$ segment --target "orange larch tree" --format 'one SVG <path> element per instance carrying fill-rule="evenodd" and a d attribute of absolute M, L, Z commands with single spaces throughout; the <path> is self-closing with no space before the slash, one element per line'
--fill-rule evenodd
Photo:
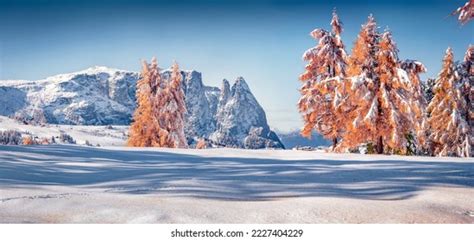
<path fill-rule="evenodd" d="M 162 99 L 166 101 L 163 106 L 163 127 L 168 131 L 169 135 L 169 147 L 185 148 L 188 146 L 186 138 L 184 132 L 184 119 L 186 111 L 185 100 L 184 93 L 182 87 L 182 75 L 180 71 L 177 63 L 175 62 L 172 67 L 171 77 L 165 90 L 166 96 Z"/>
<path fill-rule="evenodd" d="M 301 97 L 298 103 L 298 107 L 303 116 L 304 126 L 301 132 L 303 136 L 310 137 L 313 130 L 321 133 L 324 137 L 333 141 L 333 147 L 335 147 L 343 129 L 335 106 L 337 87 L 341 81 L 345 78 L 346 72 L 346 53 L 340 35 L 342 31 L 342 25 L 335 11 L 331 22 L 332 28 L 332 33 L 322 29 L 316 29 L 309 34 L 315 39 L 318 40 L 318 44 L 314 47 L 307 50 L 303 55 L 303 59 L 309 62 L 305 68 L 305 72 L 298 78 L 304 83 L 300 90 Z"/>
<path fill-rule="evenodd" d="M 160 103 L 156 100 L 159 100 L 162 93 L 161 89 L 162 81 L 156 58 L 153 58 L 151 65 L 144 61 L 143 60 L 141 77 L 138 81 L 136 91 L 137 107 L 135 111 L 129 133 L 128 146 L 141 147 L 159 147 L 166 146 L 166 141 L 168 138 L 168 132 L 160 126 Z"/>
<path fill-rule="evenodd" d="M 169 140 L 170 138 L 170 133 L 162 123 L 164 118 L 163 111 L 163 107 L 165 104 L 165 89 L 167 85 L 167 82 L 163 80 L 160 71 L 156 58 L 153 57 L 149 69 L 150 69 L 149 73 L 151 93 L 152 115 L 153 118 L 151 128 L 149 128 L 149 135 L 151 139 L 151 146 L 156 147 L 172 147 Z"/>
<path fill-rule="evenodd" d="M 413 136 L 415 139 L 416 151 L 422 153 L 426 150 L 428 145 L 427 140 L 427 119 L 426 112 L 427 102 L 423 88 L 423 84 L 421 81 L 419 74 L 427 71 L 426 67 L 420 62 L 415 60 L 405 60 L 401 62 L 400 67 L 408 74 L 409 82 L 411 86 L 410 90 L 412 93 L 408 96 L 412 99 L 410 101 L 414 104 L 412 109 L 414 116 L 414 131 Z"/>
<path fill-rule="evenodd" d="M 342 102 L 337 106 L 338 112 L 343 114 L 343 124 L 344 132 L 342 138 L 343 139 L 336 148 L 336 151 L 345 151 L 361 144 L 360 142 L 355 142 L 359 131 L 355 122 L 359 115 L 356 110 L 360 106 L 360 102 L 367 98 L 365 95 L 369 90 L 369 86 L 367 80 L 372 80 L 375 76 L 375 70 L 377 62 L 376 58 L 376 54 L 378 47 L 379 34 L 377 30 L 377 25 L 373 16 L 369 15 L 366 23 L 360 27 L 361 29 L 354 44 L 351 55 L 347 59 L 348 67 L 347 71 L 348 81 L 344 81 L 339 87 L 342 91 Z"/>
<path fill-rule="evenodd" d="M 454 64 L 452 48 L 448 48 L 444 57 L 442 70 L 439 74 L 434 87 L 434 96 L 427 108 L 429 115 L 428 123 L 430 127 L 430 140 L 432 144 L 431 148 L 434 155 L 445 156 L 470 156 L 469 126 L 462 111 L 467 109 L 465 98 L 463 97 L 462 84 Z"/>
<path fill-rule="evenodd" d="M 369 143 L 376 144 L 376 153 L 401 152 L 406 152 L 407 145 L 406 134 L 413 130 L 414 114 L 414 108 L 420 108 L 417 102 L 412 99 L 411 80 L 406 76 L 406 72 L 399 68 L 398 50 L 390 32 L 386 32 L 378 39 L 374 24 L 373 18 L 369 15 L 369 22 L 363 28 L 360 35 L 364 41 L 358 40 L 359 44 L 355 46 L 363 51 L 356 51 L 356 56 L 351 56 L 351 63 L 359 66 L 351 67 L 356 76 L 352 77 L 353 85 L 352 101 L 356 106 L 347 117 L 351 119 L 339 147 L 345 149 L 354 148 L 363 143 Z M 369 56 L 365 59 L 359 57 L 365 55 Z"/>
<path fill-rule="evenodd" d="M 350 56 L 348 60 L 348 76 L 358 76 L 364 73 L 365 77 L 373 79 L 373 75 L 375 71 L 376 63 L 376 55 L 378 44 L 379 34 L 377 30 L 377 25 L 375 20 L 373 16 L 369 14 L 368 19 L 366 24 L 362 25 L 361 30 L 358 35 L 356 42 L 355 42 Z"/>

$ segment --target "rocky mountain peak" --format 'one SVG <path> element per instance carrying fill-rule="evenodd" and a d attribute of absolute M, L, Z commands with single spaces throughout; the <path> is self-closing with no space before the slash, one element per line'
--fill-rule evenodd
<path fill-rule="evenodd" d="M 0 108 L 0 115 L 15 116 L 22 119 L 59 124 L 88 125 L 129 125 L 135 108 L 135 93 L 136 83 L 139 78 L 139 73 L 100 66 L 95 66 L 84 70 L 66 74 L 57 75 L 38 81 L 0 81 L 0 103 L 10 108 Z M 183 83 L 187 112 L 185 116 L 185 133 L 191 146 L 199 139 L 209 140 L 210 145 L 245 148 L 284 148 L 276 134 L 271 131 L 267 123 L 265 112 L 253 95 L 244 79 L 240 76 L 231 87 L 228 81 L 224 79 L 221 88 L 204 86 L 200 71 L 182 71 Z M 170 78 L 170 70 L 162 70 L 163 79 Z"/>
<path fill-rule="evenodd" d="M 202 81 L 202 75 L 201 73 L 194 70 L 190 71 L 184 72 L 181 73 L 184 75 L 184 86 L 186 86 L 186 89 L 190 88 L 195 89 L 199 89 L 204 87 L 204 85 Z"/>
<path fill-rule="evenodd" d="M 222 84 L 219 100 L 219 105 L 225 104 L 227 101 L 230 95 L 230 85 L 228 80 L 227 79 L 223 79 Z"/>
<path fill-rule="evenodd" d="M 236 93 L 247 92 L 251 92 L 249 87 L 244 78 L 242 77 L 238 77 L 235 82 L 233 86 L 232 87 L 231 92 L 232 90 L 232 95 L 235 95 Z"/>
<path fill-rule="evenodd" d="M 253 149 L 264 148 L 284 148 L 282 144 L 274 132 L 271 131 L 267 123 L 265 112 L 251 92 L 244 78 L 238 76 L 231 89 L 231 96 L 225 96 L 227 80 L 223 81 L 223 88 L 216 117 L 217 124 L 215 132 L 210 135 L 210 139 L 216 143 L 228 143 L 228 145 L 236 147 Z"/>

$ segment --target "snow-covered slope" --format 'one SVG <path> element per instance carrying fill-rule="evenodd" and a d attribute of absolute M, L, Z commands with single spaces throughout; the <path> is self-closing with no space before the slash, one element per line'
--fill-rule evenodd
<path fill-rule="evenodd" d="M 12 115 L 16 113 L 17 111 L 22 109 L 26 106 L 27 102 L 27 97 L 25 92 L 18 89 L 14 87 L 6 87 L 0 86 L 0 114 L 5 115 Z"/>
<path fill-rule="evenodd" d="M 0 146 L 0 223 L 242 223 L 474 223 L 474 158 L 452 158 L 321 153 L 289 150 L 247 150 L 226 148 L 201 150 L 187 149 L 104 147 L 99 148 L 73 145 L 51 145 L 47 146 Z"/>
<path fill-rule="evenodd" d="M 69 134 L 79 145 L 83 145 L 87 143 L 94 146 L 124 146 L 126 143 L 129 126 L 116 126 L 118 125 L 110 126 L 95 126 L 73 125 L 45 124 L 38 125 L 26 124 L 8 117 L 0 116 L 0 131 L 15 130 L 19 132 L 23 135 L 29 135 L 38 140 L 45 138 L 50 139 L 54 136 L 57 141 L 61 133 Z"/>
<path fill-rule="evenodd" d="M 27 105 L 18 105 L 14 110 L 5 112 L 1 107 L 0 114 L 5 115 L 9 115 L 13 114 L 19 118 L 32 119 L 36 122 L 44 122 L 58 124 L 103 125 L 110 124 L 127 124 L 130 122 L 132 113 L 135 105 L 135 84 L 139 74 L 132 72 L 96 66 L 85 70 L 73 73 L 57 75 L 42 80 L 34 81 L 0 81 L 0 85 L 8 89 L 10 93 L 17 91 Z M 1 95 L 0 99 L 7 105 L 16 99 Z"/>
<path fill-rule="evenodd" d="M 33 81 L 0 81 L 0 115 L 13 116 L 19 119 L 32 120 L 37 123 L 80 125 L 127 125 L 131 122 L 131 118 L 135 107 L 135 85 L 140 73 L 97 66 L 82 71 L 49 77 L 43 80 Z M 268 126 L 264 111 L 255 98 L 242 77 L 237 80 L 231 90 L 227 81 L 227 88 L 208 87 L 203 84 L 201 73 L 193 71 L 182 71 L 183 79 L 183 89 L 185 93 L 187 111 L 185 125 L 185 131 L 189 144 L 193 145 L 199 139 L 205 139 L 213 146 L 228 146 L 246 148 L 282 148 L 279 138 Z M 170 70 L 163 70 L 163 78 L 169 78 Z M 225 101 L 220 97 L 229 95 Z"/>

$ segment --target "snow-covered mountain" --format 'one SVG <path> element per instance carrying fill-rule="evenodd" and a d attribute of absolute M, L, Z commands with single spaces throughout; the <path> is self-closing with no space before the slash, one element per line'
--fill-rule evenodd
<path fill-rule="evenodd" d="M 105 125 L 109 124 L 124 125 L 129 123 L 135 106 L 135 84 L 140 74 L 132 72 L 102 67 L 93 67 L 82 71 L 66 74 L 62 74 L 35 81 L 0 81 L 0 86 L 4 86 L 4 92 L 8 92 L 7 96 L 1 95 L 0 100 L 5 106 L 0 107 L 0 115 L 14 115 L 21 119 L 33 120 L 37 122 L 44 122 L 58 124 L 95 125 Z M 7 110 L 5 108 L 12 102 L 18 103 Z M 11 98 L 13 92 L 18 98 Z"/>
<path fill-rule="evenodd" d="M 328 140 L 324 139 L 320 134 L 314 131 L 311 138 L 309 139 L 305 137 L 303 137 L 300 133 L 300 131 L 296 130 L 298 131 L 285 132 L 285 133 L 281 132 L 277 132 L 280 139 L 283 144 L 284 144 L 285 148 L 290 149 L 297 147 L 311 147 L 326 146 L 330 146 L 331 144 Z"/>
<path fill-rule="evenodd" d="M 263 109 L 259 104 L 251 92 L 243 77 L 238 77 L 231 89 L 228 80 L 223 79 L 222 89 L 220 93 L 216 116 L 216 131 L 211 134 L 209 139 L 217 143 L 226 143 L 226 145 L 251 149 L 255 149 L 267 147 L 280 148 L 283 146 L 278 137 L 268 126 L 265 113 Z"/>
<path fill-rule="evenodd" d="M 66 74 L 62 74 L 35 81 L 17 80 L 10 80 L 0 81 L 0 115 L 11 116 L 29 121 L 59 124 L 82 125 L 128 125 L 131 121 L 132 115 L 135 108 L 135 85 L 140 73 L 97 66 L 82 71 Z M 247 148 L 284 148 L 278 137 L 267 124 L 265 112 L 251 92 L 244 79 L 240 76 L 231 87 L 228 81 L 224 79 L 222 89 L 215 87 L 204 86 L 200 72 L 193 71 L 182 71 L 183 79 L 183 89 L 185 93 L 187 109 L 185 131 L 189 143 L 193 144 L 199 139 L 206 139 L 211 145 Z M 163 70 L 163 78 L 169 78 L 170 74 L 169 70 Z"/>

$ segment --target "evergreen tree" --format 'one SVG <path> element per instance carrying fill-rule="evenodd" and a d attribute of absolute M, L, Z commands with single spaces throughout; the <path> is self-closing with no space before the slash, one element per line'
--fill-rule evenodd
<path fill-rule="evenodd" d="M 1 131 L 0 129 L 0 145 L 21 145 L 22 143 L 23 142 L 21 133 L 15 130 L 11 130 Z"/>
<path fill-rule="evenodd" d="M 443 156 L 470 156 L 469 126 L 462 111 L 467 109 L 466 99 L 463 96 L 462 85 L 454 64 L 452 49 L 448 48 L 444 57 L 442 69 L 437 78 L 434 88 L 434 96 L 427 108 L 430 117 L 428 121 L 431 130 L 430 139 L 432 143 L 431 150 L 433 154 Z"/>
<path fill-rule="evenodd" d="M 336 145 L 342 130 L 340 122 L 341 120 L 333 102 L 337 101 L 336 93 L 340 91 L 336 87 L 344 80 L 346 73 L 346 55 L 340 35 L 342 31 L 342 25 L 335 11 L 331 22 L 332 32 L 329 32 L 323 29 L 316 29 L 309 34 L 319 42 L 316 46 L 306 51 L 303 56 L 304 60 L 309 62 L 305 68 L 305 72 L 299 77 L 303 84 L 300 90 L 301 97 L 298 103 L 299 111 L 303 114 L 304 126 L 301 132 L 303 136 L 310 137 L 314 128 L 326 138 L 333 140 L 333 146 Z"/>

